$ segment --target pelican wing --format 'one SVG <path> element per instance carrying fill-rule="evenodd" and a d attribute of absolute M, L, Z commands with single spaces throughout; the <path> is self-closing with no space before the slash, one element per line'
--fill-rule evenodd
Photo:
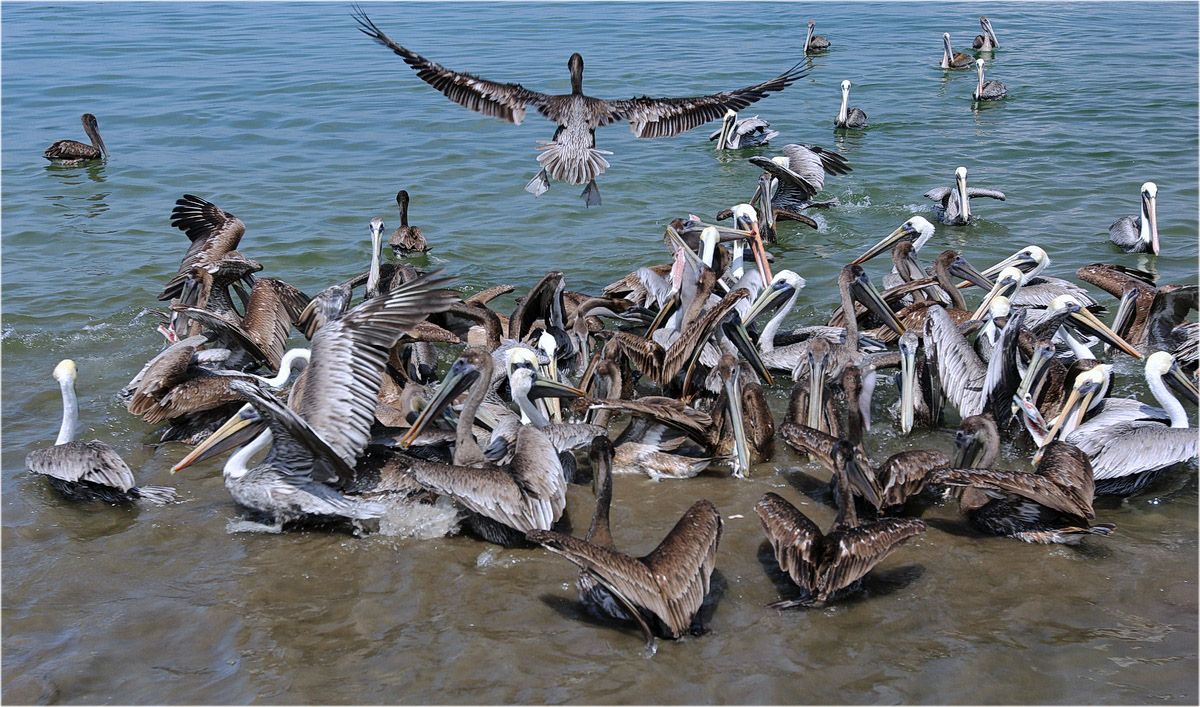
<path fill-rule="evenodd" d="M 780 569 L 788 574 L 796 585 L 810 592 L 815 591 L 819 556 L 823 541 L 823 535 L 815 524 L 789 502 L 774 493 L 767 493 L 755 504 L 755 511 L 759 515 L 765 533 L 771 543 Z"/>
<path fill-rule="evenodd" d="M 240 401 L 240 396 L 228 386 L 231 380 L 251 380 L 240 376 L 213 374 L 200 370 L 196 375 L 175 385 L 141 413 L 147 423 L 157 424 L 169 419 L 197 412 L 201 412 L 213 409 L 225 404 Z"/>
<path fill-rule="evenodd" d="M 179 341 L 169 346 L 151 359 L 125 388 L 133 393 L 127 405 L 127 409 L 131 414 L 143 415 L 150 409 L 173 387 L 187 379 L 190 365 L 197 348 L 207 342 L 207 337 L 196 335 Z"/>
<path fill-rule="evenodd" d="M 811 172 L 800 173 L 788 167 L 784 167 L 763 156 L 754 156 L 748 159 L 753 164 L 768 172 L 784 183 L 790 184 L 800 192 L 803 198 L 811 198 L 823 187 L 823 176 L 818 165 L 817 174 L 814 178 Z"/>
<path fill-rule="evenodd" d="M 945 203 L 954 192 L 956 188 L 948 186 L 934 188 L 926 192 L 923 196 L 934 201 Z"/>
<path fill-rule="evenodd" d="M 662 396 L 646 396 L 633 400 L 607 400 L 594 402 L 591 407 L 595 409 L 608 409 L 627 412 L 654 420 L 684 433 L 702 444 L 706 443 L 712 421 L 710 415 L 689 406 L 680 400 Z"/>
<path fill-rule="evenodd" d="M 798 62 L 779 76 L 745 88 L 704 96 L 685 98 L 651 98 L 646 96 L 623 101 L 607 101 L 608 106 L 629 121 L 634 135 L 640 138 L 668 137 L 682 133 L 715 119 L 719 119 L 729 110 L 739 111 L 770 93 L 783 90 L 808 73 Z"/>
<path fill-rule="evenodd" d="M 996 190 L 974 187 L 968 187 L 966 191 L 968 198 L 981 197 L 985 197 L 1005 201 L 1005 196 L 1003 192 Z"/>
<path fill-rule="evenodd" d="M 939 482 L 954 486 L 967 486 L 984 490 L 1015 495 L 1061 512 L 1090 519 L 1094 517 L 1090 496 L 1084 501 L 1081 493 L 1069 488 L 1064 488 L 1040 473 L 990 469 L 940 469 L 932 478 Z"/>
<path fill-rule="evenodd" d="M 692 618 L 700 608 L 708 591 L 723 524 L 720 514 L 711 501 L 704 499 L 694 503 L 657 547 L 641 559 L 650 570 L 658 587 L 660 600 L 646 605 L 672 629 L 672 637 L 678 637 L 690 628 Z"/>
<path fill-rule="evenodd" d="M 828 562 L 817 577 L 817 593 L 828 597 L 838 590 L 847 587 L 865 575 L 897 547 L 908 539 L 925 531 L 927 525 L 919 519 L 903 518 L 892 518 L 832 533 L 826 537 L 827 550 L 830 554 Z"/>
<path fill-rule="evenodd" d="M 245 231 L 245 225 L 241 220 L 213 204 L 193 195 L 186 194 L 176 202 L 176 206 L 172 211 L 171 225 L 185 232 L 191 242 L 177 273 L 166 285 L 158 300 L 165 301 L 179 296 L 184 281 L 193 266 L 206 267 L 220 259 L 223 255 L 237 247 Z"/>
<path fill-rule="evenodd" d="M 931 470 L 948 466 L 951 460 L 945 453 L 935 450 L 911 450 L 891 455 L 880 467 L 877 476 L 883 489 L 881 495 L 881 508 L 903 504 L 907 499 L 921 491 Z"/>
<path fill-rule="evenodd" d="M 341 318 L 328 323 L 315 332 L 311 342 L 311 358 L 303 384 L 303 401 L 300 414 L 316 433 L 338 453 L 346 464 L 352 465 L 370 439 L 369 429 L 373 420 L 382 378 L 389 351 L 406 331 L 429 314 L 446 310 L 456 297 L 450 291 L 435 289 L 452 281 L 435 273 L 414 280 L 359 305 Z"/>
<path fill-rule="evenodd" d="M 417 74 L 419 78 L 438 90 L 451 100 L 473 111 L 519 125 L 524 120 L 526 104 L 542 105 L 548 99 L 547 95 L 526 89 L 518 84 L 493 82 L 470 74 L 455 72 L 425 58 L 397 44 L 385 35 L 369 18 L 362 9 L 356 5 L 353 16 L 359 24 L 359 30 L 401 57 Z"/>
<path fill-rule="evenodd" d="M 1090 458 L 1095 480 L 1109 479 L 1170 466 L 1197 458 L 1198 451 L 1198 438 L 1195 428 L 1172 428 L 1156 422 L 1142 421 L 1130 421 L 1116 424 L 1090 435 L 1071 435 L 1070 441 Z"/>
<path fill-rule="evenodd" d="M 1125 292 L 1134 287 L 1147 291 L 1154 287 L 1157 278 L 1152 274 L 1143 270 L 1112 264 L 1095 263 L 1077 268 L 1076 275 L 1079 279 L 1099 287 L 1115 297 L 1121 298 Z"/>
<path fill-rule="evenodd" d="M 255 280 L 241 325 L 245 333 L 255 341 L 266 355 L 271 369 L 277 369 L 285 350 L 291 327 L 297 321 L 311 299 L 298 289 L 276 278 L 265 277 Z"/>
<path fill-rule="evenodd" d="M 174 305 L 171 310 L 185 314 L 191 319 L 199 323 L 203 328 L 216 333 L 218 337 L 223 337 L 231 341 L 258 361 L 271 363 L 270 354 L 253 338 L 243 329 L 240 323 L 227 316 L 218 314 L 204 309 L 179 305 Z M 275 359 L 276 367 L 279 359 L 277 355 Z"/>
<path fill-rule="evenodd" d="M 940 306 L 932 306 L 927 310 L 925 342 L 932 342 L 942 387 L 963 418 L 982 413 L 985 400 L 983 388 L 987 370 L 945 309 Z"/>
<path fill-rule="evenodd" d="M 1159 288 L 1152 302 L 1147 319 L 1147 340 L 1151 349 L 1168 350 L 1172 349 L 1172 330 L 1184 322 L 1190 311 L 1198 309 L 1198 287 L 1194 284 L 1180 285 L 1169 285 Z"/>
<path fill-rule="evenodd" d="M 94 440 L 90 441 L 73 441 L 33 451 L 26 456 L 26 465 L 31 471 L 72 483 L 89 482 L 114 487 L 126 492 L 135 486 L 132 471 L 120 456 L 107 444 Z"/>

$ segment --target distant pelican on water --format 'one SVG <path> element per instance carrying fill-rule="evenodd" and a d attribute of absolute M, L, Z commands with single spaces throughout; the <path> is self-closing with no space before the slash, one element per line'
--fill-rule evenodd
<path fill-rule="evenodd" d="M 81 121 L 85 132 L 91 141 L 90 145 L 73 140 L 59 140 L 47 147 L 43 154 L 46 159 L 67 164 L 75 164 L 85 161 L 99 159 L 108 155 L 107 150 L 102 139 L 99 134 L 97 120 L 93 114 L 86 113 L 81 116 Z"/>
<path fill-rule="evenodd" d="M 849 80 L 843 80 L 841 83 L 842 100 L 838 115 L 835 119 L 835 127 L 853 129 L 860 129 L 866 127 L 868 120 L 867 116 L 862 109 L 855 107 L 848 107 L 848 98 L 850 89 L 852 85 Z"/>
<path fill-rule="evenodd" d="M 976 62 L 978 77 L 978 83 L 976 88 L 973 93 L 974 100 L 978 101 L 999 99 L 1004 97 L 1008 90 L 1006 85 L 1001 82 L 994 80 L 984 81 L 984 61 L 979 58 Z"/>
<path fill-rule="evenodd" d="M 934 208 L 936 217 L 945 225 L 967 225 L 971 218 L 970 199 L 976 197 L 986 197 L 1004 201 L 1005 197 L 1004 193 L 996 190 L 976 188 L 970 188 L 966 187 L 967 169 L 961 166 L 955 170 L 955 187 L 941 187 L 929 190 L 924 196 L 940 204 Z"/>
<path fill-rule="evenodd" d="M 943 56 L 940 63 L 941 68 L 947 69 L 954 68 L 968 68 L 974 60 L 969 55 L 959 52 L 952 51 L 950 36 L 948 33 L 943 33 L 942 37 L 943 41 Z"/>
<path fill-rule="evenodd" d="M 818 35 L 814 37 L 815 24 L 815 20 L 809 20 L 807 33 L 805 43 L 805 53 L 819 52 L 830 48 L 830 42 L 826 37 Z"/>
<path fill-rule="evenodd" d="M 1129 216 L 1121 217 L 1110 226 L 1109 231 L 1111 241 L 1126 252 L 1159 254 L 1160 247 L 1157 223 L 1156 202 L 1157 188 L 1155 182 L 1145 182 L 1141 188 L 1141 208 L 1138 217 Z"/>
<path fill-rule="evenodd" d="M 973 43 L 973 48 L 980 51 L 991 51 L 1000 46 L 989 19 L 985 16 L 981 16 L 979 20 L 982 30 L 982 34 L 975 36 Z"/>

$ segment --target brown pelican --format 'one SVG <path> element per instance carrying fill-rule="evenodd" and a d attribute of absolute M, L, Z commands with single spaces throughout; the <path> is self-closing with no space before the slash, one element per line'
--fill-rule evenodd
<path fill-rule="evenodd" d="M 237 503 L 271 517 L 278 528 L 292 521 L 376 518 L 386 510 L 380 504 L 345 495 L 339 489 L 354 482 L 357 459 L 366 449 L 388 353 L 405 331 L 432 312 L 446 310 L 453 298 L 448 291 L 435 289 L 451 281 L 435 274 L 415 279 L 379 297 L 367 301 L 316 331 L 311 342 L 311 359 L 302 384 L 302 398 L 295 412 L 254 384 L 235 380 L 229 385 L 251 405 L 176 465 L 175 471 L 202 457 L 208 449 L 252 423 L 265 422 L 269 428 L 229 458 L 224 467 L 225 485 Z M 269 445 L 272 449 L 258 466 L 248 466 L 251 458 Z"/>
<path fill-rule="evenodd" d="M 86 442 L 73 440 L 78 419 L 78 404 L 74 386 L 76 375 L 76 364 L 68 358 L 55 367 L 53 374 L 60 386 L 63 402 L 63 416 L 58 436 L 53 446 L 32 451 L 27 456 L 25 462 L 30 471 L 46 476 L 54 488 L 69 500 L 78 501 L 100 500 L 109 503 L 118 503 L 143 500 L 160 505 L 170 502 L 176 495 L 174 488 L 152 486 L 136 487 L 131 469 L 110 445 L 96 440 Z"/>
<path fill-rule="evenodd" d="M 718 361 L 717 372 L 722 382 L 722 390 L 712 407 L 713 422 L 709 432 L 710 445 L 716 456 L 726 456 L 732 451 L 731 462 L 732 472 L 735 477 L 742 478 L 749 476 L 752 462 L 765 460 L 774 436 L 775 425 L 761 385 L 756 380 L 743 383 L 742 379 L 753 376 L 749 369 L 742 370 L 734 356 L 725 352 Z"/>
<path fill-rule="evenodd" d="M 846 335 L 844 341 L 832 347 L 829 365 L 829 376 L 840 376 L 843 368 L 850 363 L 859 365 L 870 356 L 860 348 L 859 329 L 855 307 L 855 301 L 862 303 L 866 310 L 877 317 L 898 334 L 903 334 L 905 328 L 871 283 L 861 265 L 849 264 L 839 272 L 838 285 L 841 307 L 830 320 L 830 326 L 844 321 Z M 794 379 L 804 372 L 799 367 L 793 374 Z M 807 362 L 802 359 L 799 366 L 806 367 Z"/>
<path fill-rule="evenodd" d="M 655 631 L 674 640 L 689 632 L 708 592 L 723 524 L 720 514 L 710 500 L 696 501 L 654 550 L 641 557 L 633 557 L 615 549 L 609 522 L 612 487 L 611 469 L 613 449 L 606 437 L 597 437 L 592 446 L 592 458 L 595 471 L 596 503 L 591 525 L 584 539 L 548 530 L 529 530 L 526 538 L 571 561 L 580 567 L 579 590 L 581 599 L 590 612 L 599 616 L 636 621 L 648 646 L 653 646 Z"/>
<path fill-rule="evenodd" d="M 1157 224 L 1156 201 L 1157 188 L 1155 182 L 1145 182 L 1141 188 L 1141 207 L 1139 216 L 1135 217 L 1127 216 L 1119 218 L 1109 228 L 1110 240 L 1125 252 L 1160 254 L 1160 246 Z"/>
<path fill-rule="evenodd" d="M 1005 201 L 1005 195 L 1001 191 L 966 186 L 967 172 L 965 167 L 960 166 L 956 170 L 956 184 L 952 187 L 940 187 L 927 191 L 924 196 L 940 204 L 935 207 L 935 214 L 944 225 L 965 225 L 970 222 L 972 215 L 970 208 L 970 199 L 976 197 L 986 197 Z"/>
<path fill-rule="evenodd" d="M 825 36 L 814 36 L 815 26 L 815 20 L 809 20 L 808 25 L 804 48 L 805 48 L 805 54 L 823 51 L 830 47 L 830 42 Z"/>
<path fill-rule="evenodd" d="M 1076 272 L 1077 278 L 1097 286 L 1123 301 L 1114 322 L 1114 329 L 1120 330 L 1125 339 L 1134 345 L 1163 350 L 1170 348 L 1174 337 L 1171 331 L 1183 323 L 1189 311 L 1197 309 L 1199 298 L 1196 284 L 1155 286 L 1153 276 L 1143 271 L 1116 265 L 1098 263 L 1081 267 Z"/>
<path fill-rule="evenodd" d="M 843 175 L 853 171 L 845 159 L 839 154 L 814 145 L 787 144 L 782 149 L 783 156 L 770 159 L 762 156 L 750 157 L 749 161 L 767 172 L 778 181 L 778 187 L 769 196 L 769 201 L 764 201 L 764 206 L 769 204 L 773 210 L 796 214 L 811 205 L 829 205 L 813 203 L 812 199 L 823 187 L 826 174 Z"/>
<path fill-rule="evenodd" d="M 600 205 L 600 195 L 594 179 L 610 165 L 604 156 L 613 153 L 595 149 L 594 133 L 596 128 L 627 119 L 635 136 L 641 138 L 667 137 L 676 135 L 723 116 L 727 110 L 740 110 L 774 92 L 781 91 L 808 73 L 796 64 L 777 77 L 745 88 L 704 96 L 684 98 L 636 98 L 629 100 L 608 101 L 584 95 L 582 89 L 583 58 L 576 52 L 568 61 L 573 92 L 563 95 L 550 95 L 530 90 L 518 84 L 493 82 L 473 75 L 456 72 L 441 66 L 393 42 L 368 18 L 361 8 L 356 7 L 355 19 L 360 23 L 360 30 L 401 57 L 425 81 L 455 102 L 477 112 L 519 125 L 524 118 L 526 106 L 532 105 L 543 115 L 558 125 L 554 137 L 539 148 L 543 153 L 537 158 L 543 168 L 525 188 L 538 196 L 549 188 L 548 176 L 574 184 L 587 184 L 581 195 L 587 206 Z"/>
<path fill-rule="evenodd" d="M 1045 449 L 1045 454 L 1033 472 L 977 468 L 967 469 L 940 469 L 931 473 L 930 481 L 953 486 L 965 486 L 980 490 L 981 494 L 963 494 L 959 504 L 973 526 L 990 534 L 1010 537 L 1033 543 L 1078 544 L 1085 535 L 1109 535 L 1116 527 L 1111 524 L 1089 524 L 1095 516 L 1092 504 L 1094 486 L 1091 466 L 1086 455 L 1073 445 L 1056 441 Z"/>
<path fill-rule="evenodd" d="M 848 100 L 850 89 L 852 85 L 849 80 L 844 80 L 840 83 L 842 99 L 839 111 L 834 121 L 836 128 L 861 129 L 866 127 L 868 120 L 867 115 L 862 109 L 855 107 L 848 107 Z"/>
<path fill-rule="evenodd" d="M 275 278 L 257 278 L 251 291 L 244 317 L 237 317 L 235 311 L 222 315 L 203 309 L 174 304 L 173 311 L 181 313 L 204 329 L 213 332 L 218 343 L 235 353 L 225 364 L 231 368 L 243 368 L 253 363 L 264 364 L 272 370 L 278 370 L 284 353 L 292 325 L 297 322 L 309 302 L 307 295 L 283 281 Z"/>
<path fill-rule="evenodd" d="M 388 244 L 392 249 L 394 256 L 403 257 L 414 253 L 428 251 L 429 247 L 422 231 L 419 227 L 409 225 L 408 218 L 409 193 L 405 190 L 400 190 L 397 194 L 396 199 L 400 214 L 400 226 L 393 231 L 388 240 Z"/>
<path fill-rule="evenodd" d="M 733 149 L 762 146 L 768 144 L 770 140 L 781 135 L 778 131 L 770 128 L 770 123 L 760 118 L 756 115 L 750 118 L 739 119 L 736 111 L 730 109 L 723 115 L 721 128 L 714 132 L 708 140 L 717 140 L 716 150 Z"/>
<path fill-rule="evenodd" d="M 241 220 L 213 204 L 193 195 L 185 194 L 176 204 L 172 212 L 171 225 L 183 231 L 191 242 L 175 276 L 167 283 L 158 299 L 164 301 L 181 296 L 185 281 L 195 266 L 211 270 L 231 251 L 236 249 L 245 231 L 245 225 Z"/>
<path fill-rule="evenodd" d="M 965 300 L 954 283 L 954 277 L 966 278 L 981 287 L 988 282 L 987 278 L 966 261 L 956 250 L 946 250 L 933 263 L 934 279 L 949 299 L 951 305 L 946 311 L 957 324 L 970 320 L 972 313 L 967 309 Z M 941 301 L 926 299 L 906 306 L 894 315 L 902 323 L 904 328 L 922 329 L 930 308 L 943 308 Z M 899 335 L 886 324 L 878 329 L 867 333 L 883 342 L 894 341 Z"/>
<path fill-rule="evenodd" d="M 1017 308 L 1008 318 L 988 362 L 983 362 L 946 311 L 940 305 L 929 308 L 925 326 L 925 339 L 928 351 L 935 362 L 942 389 L 963 418 L 991 410 L 997 423 L 1003 425 L 1012 417 L 1011 407 L 1012 397 L 1019 386 L 1020 378 L 1017 368 L 1017 345 L 1026 310 Z"/>
<path fill-rule="evenodd" d="M 948 33 L 943 33 L 942 37 L 943 41 L 943 55 L 939 66 L 944 69 L 957 68 L 966 68 L 970 66 L 973 61 L 969 55 L 959 52 L 952 52 L 950 36 Z"/>
<path fill-rule="evenodd" d="M 984 61 L 978 58 L 975 63 L 977 68 L 978 79 L 978 83 L 973 93 L 974 100 L 978 101 L 999 99 L 1004 97 L 1008 90 L 1006 85 L 999 81 L 993 80 L 984 81 Z"/>
<path fill-rule="evenodd" d="M 80 118 L 85 132 L 91 141 L 90 146 L 74 140 L 60 140 L 47 147 L 43 154 L 46 159 L 65 164 L 77 164 L 85 161 L 99 159 L 108 155 L 106 148 L 98 130 L 97 118 L 92 114 L 86 113 Z"/>
<path fill-rule="evenodd" d="M 975 36 L 973 43 L 973 48 L 980 51 L 991 51 L 1000 46 L 989 19 L 985 16 L 981 16 L 979 20 L 982 30 L 982 34 Z"/>
<path fill-rule="evenodd" d="M 861 579 L 876 565 L 907 539 L 924 532 L 926 524 L 917 518 L 888 518 L 865 524 L 859 523 L 850 488 L 852 483 L 868 496 L 875 493 L 865 472 L 857 467 L 851 444 L 841 439 L 834 448 L 835 472 L 840 478 L 838 512 L 830 532 L 824 535 L 809 518 L 777 494 L 767 493 L 755 506 L 780 568 L 804 591 L 800 598 L 772 603 L 773 608 L 819 607 L 861 589 Z"/>

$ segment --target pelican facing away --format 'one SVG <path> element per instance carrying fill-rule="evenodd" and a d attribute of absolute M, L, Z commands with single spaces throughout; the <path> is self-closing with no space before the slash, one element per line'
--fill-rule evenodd
<path fill-rule="evenodd" d="M 975 36 L 973 43 L 973 48 L 980 51 L 991 51 L 1000 46 L 993 29 L 990 20 L 985 16 L 981 16 L 979 20 L 982 30 L 982 34 Z"/>
<path fill-rule="evenodd" d="M 986 197 L 1004 201 L 1005 197 L 1004 193 L 996 190 L 967 187 L 967 169 L 961 166 L 955 170 L 956 183 L 954 187 L 940 187 L 927 191 L 924 196 L 941 204 L 934 207 L 935 214 L 944 225 L 967 225 L 971 218 L 970 199 L 976 197 Z"/>
<path fill-rule="evenodd" d="M 408 218 L 409 195 L 406 190 L 402 190 L 397 193 L 396 199 L 400 213 L 401 225 L 395 229 L 389 238 L 388 243 L 397 257 L 401 257 L 414 253 L 428 251 L 429 247 L 422 231 L 419 227 L 409 225 Z"/>
<path fill-rule="evenodd" d="M 943 41 L 943 56 L 940 63 L 941 68 L 945 69 L 956 68 L 954 69 L 967 68 L 973 63 L 973 59 L 967 54 L 960 52 L 955 52 L 952 50 L 950 37 L 949 33 L 943 33 L 942 37 Z"/>
<path fill-rule="evenodd" d="M 868 121 L 867 116 L 862 109 L 855 107 L 848 107 L 848 97 L 852 83 L 848 80 L 842 80 L 841 85 L 842 100 L 838 115 L 836 117 L 834 122 L 836 128 L 858 129 L 865 128 Z"/>
<path fill-rule="evenodd" d="M 1156 201 L 1157 188 L 1154 182 L 1145 182 L 1141 188 L 1141 205 L 1140 214 L 1136 217 L 1129 216 L 1121 217 L 1110 226 L 1109 231 L 1111 241 L 1126 252 L 1159 254 L 1160 247 L 1157 224 Z"/>
<path fill-rule="evenodd" d="M 43 154 L 46 159 L 67 164 L 75 164 L 85 161 L 98 159 L 108 156 L 107 150 L 99 133 L 97 119 L 93 114 L 86 113 L 81 116 L 81 121 L 85 132 L 91 141 L 90 145 L 73 140 L 59 140 L 47 147 Z"/>
<path fill-rule="evenodd" d="M 994 100 L 1002 98 L 1007 94 L 1007 86 L 1001 82 L 993 80 L 984 81 L 984 61 L 981 59 L 977 59 L 976 64 L 978 76 L 978 83 L 973 93 L 973 97 L 975 101 L 990 100 Z"/>
<path fill-rule="evenodd" d="M 604 157 L 613 153 L 596 149 L 594 135 L 596 128 L 627 119 L 634 135 L 641 138 L 667 137 L 676 135 L 723 116 L 729 110 L 740 110 L 774 92 L 781 91 L 806 74 L 797 64 L 775 78 L 745 88 L 702 96 L 681 98 L 638 98 L 611 101 L 585 96 L 582 89 L 583 58 L 573 53 L 568 61 L 572 92 L 564 95 L 550 95 L 527 89 L 517 83 L 500 83 L 445 68 L 393 42 L 366 15 L 361 8 L 356 8 L 355 19 L 360 23 L 360 30 L 404 59 L 420 78 L 460 105 L 485 115 L 520 124 L 524 119 L 526 107 L 531 106 L 558 125 L 552 140 L 541 145 L 538 160 L 543 169 L 527 184 L 526 189 L 537 196 L 549 189 L 549 177 L 574 184 L 587 184 L 581 195 L 587 206 L 600 205 L 601 201 L 595 178 L 610 165 Z"/>
<path fill-rule="evenodd" d="M 176 494 L 174 488 L 150 486 L 135 487 L 132 471 L 120 456 L 108 445 L 97 440 L 86 442 L 73 440 L 78 417 L 78 405 L 74 385 L 77 369 L 74 361 L 67 359 L 57 364 L 53 374 L 60 385 L 63 401 L 63 418 L 55 445 L 30 452 L 26 458 L 26 466 L 33 472 L 48 477 L 52 486 L 69 500 L 80 501 L 101 500 L 110 503 L 117 503 L 144 500 L 160 505 L 172 501 Z"/>

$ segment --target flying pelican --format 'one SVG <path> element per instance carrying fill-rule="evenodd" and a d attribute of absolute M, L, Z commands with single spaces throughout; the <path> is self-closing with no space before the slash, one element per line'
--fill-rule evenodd
<path fill-rule="evenodd" d="M 709 141 L 717 140 L 716 150 L 733 149 L 762 146 L 768 144 L 770 140 L 781 135 L 778 131 L 770 128 L 770 123 L 760 118 L 756 115 L 750 118 L 739 119 L 736 111 L 729 109 L 725 114 L 722 120 L 722 126 L 710 136 Z"/>
<path fill-rule="evenodd" d="M 428 251 L 429 247 L 422 231 L 419 227 L 409 225 L 408 218 L 409 193 L 405 190 L 400 190 L 397 194 L 396 199 L 399 209 L 401 225 L 395 229 L 388 239 L 388 243 L 396 257 L 403 257 L 414 253 Z"/>
<path fill-rule="evenodd" d="M 975 36 L 973 43 L 973 48 L 980 51 L 991 51 L 1000 46 L 993 29 L 990 20 L 985 16 L 981 16 L 979 20 L 982 30 L 982 34 Z"/>
<path fill-rule="evenodd" d="M 830 47 L 830 42 L 826 37 L 818 35 L 814 37 L 815 25 L 815 20 L 809 20 L 805 43 L 805 54 L 823 51 Z"/>
<path fill-rule="evenodd" d="M 808 72 L 796 64 L 775 78 L 745 88 L 704 96 L 684 98 L 636 98 L 629 100 L 609 101 L 585 96 L 582 90 L 583 58 L 576 52 L 568 61 L 573 92 L 563 95 L 551 95 L 529 90 L 518 84 L 493 82 L 473 75 L 456 72 L 441 66 L 393 42 L 368 18 L 361 8 L 356 7 L 355 19 L 359 22 L 360 30 L 401 57 L 421 78 L 455 102 L 477 112 L 519 125 L 524 118 L 526 106 L 531 105 L 558 126 L 552 140 L 542 144 L 539 159 L 542 169 L 525 188 L 538 196 L 549 188 L 549 177 L 575 184 L 587 184 L 581 196 L 587 206 L 600 205 L 600 194 L 594 179 L 610 165 L 604 156 L 613 153 L 595 149 L 594 131 L 598 128 L 620 120 L 628 120 L 635 136 L 642 138 L 668 137 L 676 135 L 723 116 L 727 110 L 740 110 L 774 92 L 783 90 Z"/>
<path fill-rule="evenodd" d="M 971 220 L 970 199 L 976 197 L 986 197 L 1005 201 L 1005 194 L 999 191 L 966 186 L 967 172 L 965 167 L 960 166 L 955 170 L 956 184 L 952 187 L 941 187 L 932 189 L 926 192 L 924 196 L 936 202 L 940 202 L 940 207 L 935 205 L 935 214 L 943 224 L 955 226 L 968 224 Z"/>
<path fill-rule="evenodd" d="M 85 132 L 91 141 L 90 146 L 74 140 L 58 140 L 44 150 L 43 156 L 49 160 L 71 165 L 108 156 L 107 150 L 98 130 L 97 118 L 92 114 L 86 113 L 81 116 L 81 121 Z"/>
<path fill-rule="evenodd" d="M 841 439 L 834 448 L 835 472 L 840 478 L 839 488 L 841 497 L 838 512 L 830 532 L 823 535 L 813 522 L 786 500 L 774 493 L 766 493 L 755 506 L 780 568 L 804 591 L 800 598 L 772 603 L 772 608 L 819 607 L 861 589 L 861 579 L 876 565 L 907 539 L 924 532 L 926 528 L 924 521 L 908 518 L 888 518 L 865 524 L 859 523 L 850 488 L 852 483 L 865 494 L 875 494 L 864 471 L 855 464 L 852 444 Z"/>
<path fill-rule="evenodd" d="M 63 402 L 63 416 L 58 436 L 53 446 L 35 450 L 27 455 L 25 462 L 30 471 L 47 477 L 52 487 L 71 501 L 90 501 L 99 500 L 109 503 L 119 503 L 143 500 L 159 505 L 170 502 L 176 495 L 174 488 L 153 486 L 136 487 L 134 482 L 133 473 L 121 457 L 108 445 L 97 440 L 86 442 L 73 440 L 78 419 L 78 404 L 74 385 L 77 371 L 75 362 L 66 358 L 55 367 L 53 374 L 60 386 Z"/>
<path fill-rule="evenodd" d="M 1126 216 L 1119 218 L 1109 228 L 1110 240 L 1126 252 L 1159 254 L 1160 248 L 1157 220 L 1156 203 L 1157 187 L 1154 182 L 1145 182 L 1141 188 L 1141 205 L 1139 217 Z"/>
<path fill-rule="evenodd" d="M 943 33 L 942 37 L 943 41 L 943 56 L 940 63 L 940 67 L 944 69 L 959 68 L 966 68 L 970 66 L 973 60 L 969 55 L 959 52 L 953 52 L 949 33 Z"/>
<path fill-rule="evenodd" d="M 850 89 L 852 85 L 849 80 L 844 80 L 840 83 L 842 99 L 839 111 L 834 121 L 836 128 L 861 129 L 866 127 L 868 120 L 867 115 L 862 109 L 855 107 L 848 107 L 848 100 Z"/>
<path fill-rule="evenodd" d="M 1008 90 L 1006 85 L 1001 82 L 994 80 L 984 81 L 984 61 L 978 58 L 975 63 L 977 68 L 978 78 L 978 83 L 973 93 L 974 100 L 978 101 L 999 99 L 1004 97 Z"/>
<path fill-rule="evenodd" d="M 596 503 L 591 524 L 584 539 L 548 530 L 529 530 L 526 538 L 575 563 L 581 570 L 578 585 L 581 600 L 593 615 L 636 621 L 648 646 L 653 646 L 655 633 L 674 639 L 690 631 L 707 593 L 723 526 L 722 517 L 710 500 L 701 500 L 694 503 L 657 547 L 643 557 L 633 557 L 615 549 L 609 522 L 609 508 L 611 503 L 613 446 L 606 437 L 600 436 L 593 441 L 591 456 L 595 473 Z"/>

